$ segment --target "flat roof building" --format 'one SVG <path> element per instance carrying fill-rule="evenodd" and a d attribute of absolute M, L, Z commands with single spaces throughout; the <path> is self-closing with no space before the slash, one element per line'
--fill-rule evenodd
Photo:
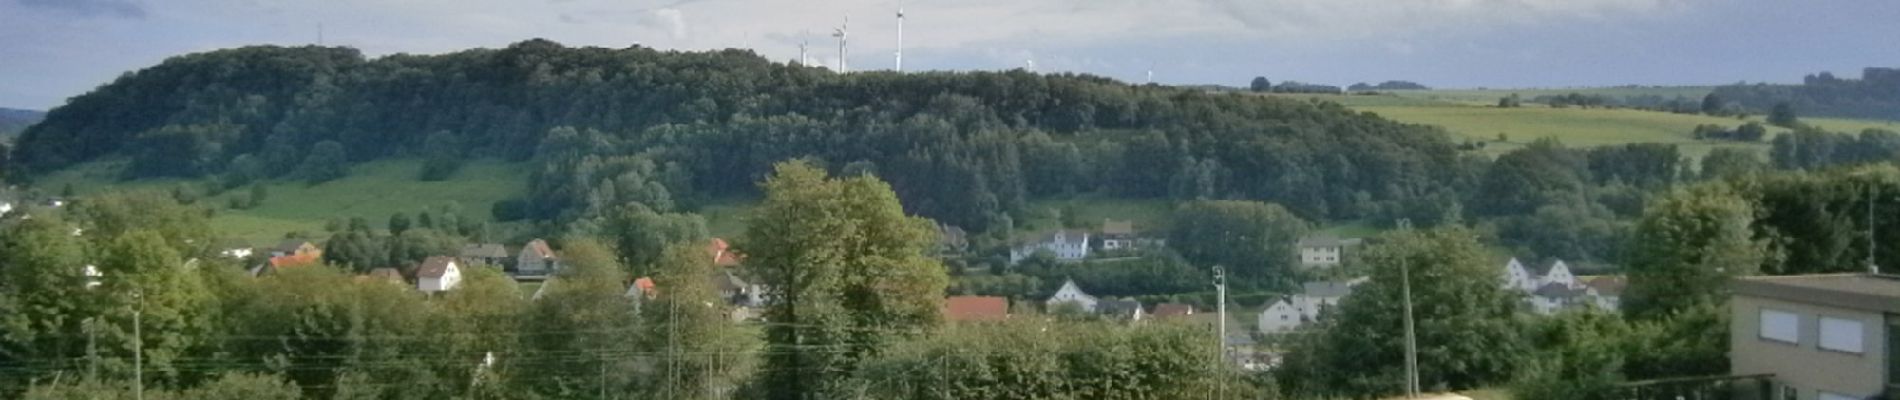
<path fill-rule="evenodd" d="M 1772 400 L 1853 400 L 1875 398 L 1888 393 L 1900 393 L 1900 364 L 1896 364 L 1896 349 L 1900 349 L 1900 317 L 1900 276 L 1863 274 L 1746 277 L 1732 281 L 1730 345 L 1731 368 L 1734 375 L 1773 374 Z"/>

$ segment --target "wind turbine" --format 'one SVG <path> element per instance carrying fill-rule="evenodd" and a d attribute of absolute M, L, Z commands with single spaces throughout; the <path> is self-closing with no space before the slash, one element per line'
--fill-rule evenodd
<path fill-rule="evenodd" d="M 809 38 L 808 40 L 809 31 L 805 31 L 805 35 L 801 35 L 801 40 L 798 45 L 799 53 L 798 62 L 800 66 L 810 66 L 810 61 L 808 54 Z"/>
<path fill-rule="evenodd" d="M 838 38 L 839 44 L 839 58 L 838 69 L 840 73 L 844 73 L 849 72 L 848 67 L 847 59 L 848 25 L 849 19 L 847 14 L 842 25 L 834 30 L 833 37 Z"/>
<path fill-rule="evenodd" d="M 895 53 L 895 70 L 900 73 L 903 72 L 903 25 L 905 14 L 900 1 L 896 16 L 897 22 L 897 45 Z"/>
<path fill-rule="evenodd" d="M 1154 64 L 1151 64 L 1146 73 L 1146 78 L 1144 84 L 1152 84 L 1154 76 Z"/>

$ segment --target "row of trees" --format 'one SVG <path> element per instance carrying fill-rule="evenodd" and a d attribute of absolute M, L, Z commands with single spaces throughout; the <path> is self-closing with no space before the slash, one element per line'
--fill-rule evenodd
<path fill-rule="evenodd" d="M 1717 87 L 1712 94 L 1758 112 L 1765 112 L 1774 108 L 1791 107 L 1813 115 L 1838 117 L 1900 120 L 1900 80 L 1883 73 L 1892 69 L 1868 68 L 1868 73 L 1861 79 L 1840 79 L 1827 72 L 1809 76 L 1802 85 L 1738 84 Z"/>

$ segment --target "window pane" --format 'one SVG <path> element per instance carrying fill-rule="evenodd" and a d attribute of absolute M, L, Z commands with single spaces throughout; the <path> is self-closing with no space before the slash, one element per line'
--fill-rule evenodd
<path fill-rule="evenodd" d="M 1819 400 L 1858 400 L 1862 399 L 1861 397 L 1851 396 L 1834 393 L 1825 392 L 1821 392 L 1819 396 Z"/>
<path fill-rule="evenodd" d="M 1862 323 L 1856 320 L 1827 317 L 1821 317 L 1820 322 L 1820 340 L 1819 345 L 1821 349 L 1860 354 L 1863 350 L 1863 341 L 1864 329 Z"/>
<path fill-rule="evenodd" d="M 1760 338 L 1791 343 L 1799 343 L 1799 317 L 1795 314 L 1783 311 L 1767 309 L 1761 309 L 1760 314 Z"/>

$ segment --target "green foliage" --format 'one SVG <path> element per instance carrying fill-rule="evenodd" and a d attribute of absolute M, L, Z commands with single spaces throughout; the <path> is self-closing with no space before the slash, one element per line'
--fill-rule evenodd
<path fill-rule="evenodd" d="M 1370 281 L 1356 287 L 1340 304 L 1335 317 L 1322 322 L 1319 333 L 1297 341 L 1276 378 L 1289 392 L 1318 396 L 1372 397 L 1402 392 L 1404 357 L 1402 271 L 1409 270 L 1417 337 L 1421 385 L 1428 390 L 1459 390 L 1504 383 L 1515 371 L 1524 348 L 1513 319 L 1520 298 L 1503 289 L 1495 264 L 1469 231 L 1456 227 L 1421 231 L 1402 230 L 1386 234 L 1365 250 L 1364 263 L 1372 267 Z"/>
<path fill-rule="evenodd" d="M 631 354 L 639 350 L 637 341 L 626 339 L 626 335 L 639 329 L 633 304 L 624 294 L 627 277 L 610 248 L 590 239 L 570 239 L 563 242 L 563 263 L 566 267 L 547 283 L 546 294 L 529 307 L 521 330 L 533 334 L 524 338 L 523 350 L 536 354 L 575 354 L 571 357 L 532 357 L 512 362 L 510 369 L 533 372 L 511 376 L 511 386 L 525 393 L 553 398 L 592 396 L 603 390 L 619 391 L 628 386 L 635 375 L 631 369 L 638 367 L 615 354 Z"/>
<path fill-rule="evenodd" d="M 1772 274 L 1795 274 L 1864 271 L 1868 262 L 1884 265 L 1900 264 L 1900 252 L 1884 243 L 1869 247 L 1869 232 L 1878 238 L 1890 237 L 1900 231 L 1900 216 L 1889 211 L 1900 203 L 1893 200 L 1900 192 L 1900 171 L 1891 165 L 1874 165 L 1808 174 L 1780 174 L 1763 180 L 1756 190 L 1755 218 L 1752 226 L 1755 237 L 1766 238 L 1768 247 L 1776 257 L 1762 264 L 1761 271 Z M 1869 259 L 1870 249 L 1880 252 Z"/>
<path fill-rule="evenodd" d="M 1624 314 L 1637 319 L 1655 319 L 1701 305 L 1726 303 L 1727 277 L 1751 275 L 1765 261 L 1765 244 L 1756 240 L 1749 227 L 1755 215 L 1755 208 L 1731 189 L 1719 184 L 1708 184 L 1677 191 L 1650 205 L 1636 225 L 1626 270 L 1630 284 L 1621 305 Z"/>
<path fill-rule="evenodd" d="M 844 394 L 846 378 L 855 370 L 859 360 L 876 355 L 886 342 L 919 333 L 939 323 L 941 299 L 948 281 L 941 264 L 923 255 L 934 246 L 935 229 L 927 219 L 906 216 L 891 188 L 874 177 L 831 178 L 808 163 L 795 161 L 779 165 L 775 174 L 763 184 L 766 194 L 736 250 L 747 257 L 746 268 L 773 289 L 763 318 L 774 323 L 766 328 L 767 348 L 762 384 L 772 398 L 832 397 Z"/>
<path fill-rule="evenodd" d="M 1563 400 L 1608 400 L 1618 398 L 1615 385 L 1625 380 L 1624 370 L 1633 351 L 1641 350 L 1630 326 L 1613 314 L 1588 311 L 1584 312 L 1569 312 L 1535 322 L 1531 327 L 1526 339 L 1537 350 L 1524 356 L 1524 366 L 1510 386 L 1511 394 L 1517 398 Z"/>
<path fill-rule="evenodd" d="M 660 214 L 640 204 L 631 204 L 619 208 L 607 216 L 603 228 L 603 235 L 610 238 L 621 259 L 635 276 L 645 276 L 661 258 L 663 251 L 672 246 L 682 244 L 703 244 L 709 237 L 704 219 L 695 214 L 674 213 Z"/>
<path fill-rule="evenodd" d="M 1197 201 L 1183 204 L 1175 213 L 1173 228 L 1168 235 L 1168 245 L 1192 264 L 1204 266 L 1220 265 L 1228 270 L 1237 286 L 1256 289 L 1285 287 L 1292 283 L 1285 280 L 1298 258 L 1294 243 L 1311 228 L 1309 224 L 1279 205 L 1247 201 Z"/>
<path fill-rule="evenodd" d="M 349 161 L 345 154 L 343 145 L 335 141 L 322 141 L 313 145 L 309 152 L 297 169 L 297 175 L 310 184 L 316 184 L 326 182 L 347 176 Z"/>
<path fill-rule="evenodd" d="M 465 163 L 465 158 L 459 136 L 445 131 L 437 131 L 426 136 L 423 146 L 423 155 L 426 159 L 420 175 L 422 181 L 439 181 L 448 179 L 456 173 Z"/>
<path fill-rule="evenodd" d="M 1585 155 L 1567 148 L 1556 140 L 1540 139 L 1522 149 L 1512 151 L 1501 156 L 1486 171 L 1481 185 L 1473 195 L 1472 208 L 1481 215 L 1517 215 L 1530 214 L 1543 205 L 1552 204 L 1582 193 L 1589 177 L 1588 161 Z"/>
<path fill-rule="evenodd" d="M 653 278 L 658 293 L 641 307 L 641 350 L 657 354 L 652 381 L 642 386 L 649 395 L 659 398 L 682 399 L 720 398 L 718 394 L 730 392 L 749 376 L 757 358 L 753 356 L 760 346 L 760 340 L 754 331 L 733 323 L 729 315 L 733 310 L 712 285 L 711 277 L 722 273 L 713 265 L 704 248 L 693 243 L 682 242 L 665 247 L 663 256 L 657 258 Z"/>
<path fill-rule="evenodd" d="M 1770 125 L 1792 128 L 1797 127 L 1800 123 L 1792 106 L 1788 103 L 1784 102 L 1780 102 L 1775 104 L 1767 116 L 1767 120 Z"/>
<path fill-rule="evenodd" d="M 407 214 L 401 213 L 397 213 L 391 215 L 386 225 L 387 230 L 393 235 L 400 235 L 405 231 L 409 230 L 412 224 Z"/>
<path fill-rule="evenodd" d="M 0 364 L 48 365 L 72 368 L 77 364 L 69 358 L 83 353 L 84 342 L 69 340 L 84 334 L 88 319 L 98 320 L 103 314 L 102 293 L 87 289 L 83 268 L 89 261 L 86 244 L 71 234 L 71 230 L 63 221 L 48 215 L 36 215 L 30 219 L 9 219 L 0 224 L 0 335 Z M 8 387 L 18 387 L 32 377 L 25 373 L 0 375 L 0 394 L 13 393 Z"/>
<path fill-rule="evenodd" d="M 1244 379 L 1232 363 L 1219 359 L 1211 347 L 1212 333 L 1203 325 L 1162 323 L 1124 327 L 1104 322 L 1052 322 L 1020 319 L 995 324 L 954 325 L 933 336 L 893 344 L 890 350 L 868 360 L 858 374 L 855 392 L 871 398 L 938 399 L 1149 399 L 1182 398 L 1263 399 L 1269 390 Z"/>
<path fill-rule="evenodd" d="M 1769 167 L 1756 152 L 1739 149 L 1722 148 L 1713 150 L 1701 160 L 1700 174 L 1703 180 L 1731 180 L 1755 176 L 1766 171 Z"/>

